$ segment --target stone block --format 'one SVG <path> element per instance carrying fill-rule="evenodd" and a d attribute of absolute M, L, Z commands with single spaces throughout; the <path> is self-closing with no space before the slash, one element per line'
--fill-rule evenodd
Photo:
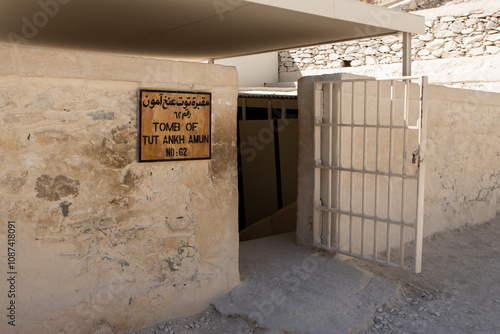
<path fill-rule="evenodd" d="M 459 33 L 465 28 L 465 24 L 464 23 L 459 21 L 455 21 L 450 25 L 449 30 L 450 30 L 455 33 Z"/>
<path fill-rule="evenodd" d="M 431 51 L 441 48 L 445 43 L 445 40 L 443 39 L 435 39 L 435 40 L 431 42 L 426 45 L 426 50 L 427 48 L 430 52 Z"/>
<path fill-rule="evenodd" d="M 373 48 L 369 47 L 365 49 L 364 52 L 365 55 L 373 55 L 375 54 L 375 50 Z"/>
<path fill-rule="evenodd" d="M 441 58 L 444 52 L 444 50 L 442 49 L 437 49 L 433 51 L 432 50 L 431 54 L 436 57 L 439 58 Z"/>
<path fill-rule="evenodd" d="M 449 25 L 449 23 L 445 23 L 437 21 L 434 21 L 434 24 L 431 29 L 432 33 L 436 33 L 436 32 L 448 29 Z"/>
<path fill-rule="evenodd" d="M 426 44 L 427 43 L 421 40 L 418 40 L 413 43 L 412 44 L 412 49 L 419 49 L 425 46 Z"/>
<path fill-rule="evenodd" d="M 449 51 L 451 52 L 447 52 L 443 53 L 442 57 L 445 58 L 455 58 L 463 56 L 463 52 L 459 51 Z"/>
<path fill-rule="evenodd" d="M 424 49 L 419 51 L 418 50 L 417 55 L 422 57 L 424 56 L 428 56 L 430 53 L 430 51 L 426 49 Z"/>
<path fill-rule="evenodd" d="M 484 46 L 482 46 L 480 47 L 474 48 L 469 51 L 469 54 L 473 56 L 479 56 L 484 54 L 485 50 Z"/>
<path fill-rule="evenodd" d="M 455 33 L 449 30 L 443 30 L 435 32 L 435 37 L 438 38 L 447 38 L 452 37 L 456 35 Z"/>
<path fill-rule="evenodd" d="M 434 35 L 431 33 L 427 33 L 423 35 L 418 36 L 420 41 L 428 42 L 433 40 L 434 39 Z"/>
<path fill-rule="evenodd" d="M 475 36 L 469 37 L 465 37 L 463 40 L 463 44 L 466 45 L 473 44 L 482 40 L 483 40 L 483 36 L 481 35 L 477 35 Z"/>
<path fill-rule="evenodd" d="M 497 34 L 492 34 L 487 36 L 486 39 L 488 41 L 497 42 L 495 41 L 500 41 L 500 33 L 495 33 Z"/>
<path fill-rule="evenodd" d="M 340 57 L 340 55 L 336 53 L 333 53 L 329 54 L 329 60 L 332 61 L 338 60 Z"/>
<path fill-rule="evenodd" d="M 387 45 L 383 45 L 379 47 L 378 51 L 384 53 L 389 53 L 391 51 L 390 47 L 387 46 Z"/>
<path fill-rule="evenodd" d="M 486 22 L 485 26 L 485 30 L 489 31 L 490 30 L 494 28 L 497 24 L 492 20 L 490 20 Z"/>
<path fill-rule="evenodd" d="M 478 23 L 480 22 L 478 18 L 472 18 L 465 21 L 465 26 L 468 27 L 472 27 Z"/>
<path fill-rule="evenodd" d="M 491 54 L 495 54 L 495 55 L 500 53 L 500 47 L 494 46 L 486 46 L 486 52 Z"/>
<path fill-rule="evenodd" d="M 349 55 L 357 52 L 359 48 L 356 46 L 350 46 L 346 49 L 345 53 Z"/>
<path fill-rule="evenodd" d="M 397 52 L 401 50 L 403 46 L 402 45 L 401 43 L 395 43 L 390 46 L 390 47 L 392 51 Z"/>
<path fill-rule="evenodd" d="M 362 60 L 356 59 L 357 60 L 353 60 L 351 63 L 351 66 L 354 67 L 362 66 L 363 64 Z"/>
<path fill-rule="evenodd" d="M 452 16 L 444 16 L 440 18 L 440 22 L 451 22 L 455 21 L 455 18 Z"/>
<path fill-rule="evenodd" d="M 456 49 L 458 46 L 457 42 L 453 41 L 450 41 L 446 42 L 444 46 L 444 50 L 445 52 L 449 52 Z"/>

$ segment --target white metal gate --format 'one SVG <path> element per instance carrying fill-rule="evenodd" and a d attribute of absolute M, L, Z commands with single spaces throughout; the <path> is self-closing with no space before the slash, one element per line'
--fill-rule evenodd
<path fill-rule="evenodd" d="M 317 82 L 315 88 L 315 139 L 314 242 L 315 246 L 343 254 L 417 272 L 421 272 L 424 202 L 425 110 L 424 94 L 427 81 L 426 77 L 404 77 L 387 79 L 358 79 L 329 82 Z"/>

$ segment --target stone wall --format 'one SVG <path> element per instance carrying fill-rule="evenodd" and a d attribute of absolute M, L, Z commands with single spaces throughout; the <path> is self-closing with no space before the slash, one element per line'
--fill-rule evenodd
<path fill-rule="evenodd" d="M 500 10 L 493 13 L 471 13 L 459 16 L 442 16 L 426 22 L 426 34 L 412 37 L 412 61 L 465 57 L 473 57 L 500 54 Z M 366 65 L 400 63 L 402 59 L 402 36 L 387 36 L 383 37 L 342 43 L 321 45 L 316 47 L 296 49 L 280 52 L 280 74 L 290 72 L 318 69 L 334 69 L 349 66 L 356 67 Z"/>
<path fill-rule="evenodd" d="M 448 1 L 446 0 L 357 0 L 359 1 L 375 5 L 384 6 L 404 11 L 411 11 L 424 8 L 429 8 L 437 6 L 443 3 Z"/>
<path fill-rule="evenodd" d="M 4 310 L 0 315 L 0 333 L 90 333 L 98 328 L 109 327 L 117 332 L 144 327 L 166 319 L 195 313 L 204 309 L 213 297 L 225 293 L 239 283 L 238 260 L 236 133 L 237 76 L 235 68 L 206 64 L 29 48 L 0 46 L 0 203 L 0 243 L 3 248 L 0 256 L 3 274 L 7 272 L 7 221 L 15 221 L 15 245 L 16 265 L 15 298 L 7 297 L 7 280 L 0 282 L 0 304 Z M 138 88 L 212 92 L 212 158 L 208 160 L 138 163 L 137 152 Z M 6 309 L 12 299 L 16 306 L 15 327 L 7 325 Z"/>

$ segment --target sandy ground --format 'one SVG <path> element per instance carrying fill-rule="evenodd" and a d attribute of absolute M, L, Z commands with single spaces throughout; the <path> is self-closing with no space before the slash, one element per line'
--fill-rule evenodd
<path fill-rule="evenodd" d="M 500 333 L 500 217 L 490 222 L 458 229 L 434 235 L 424 241 L 422 273 L 417 275 L 360 261 L 349 261 L 360 267 L 397 282 L 402 286 L 402 301 L 396 305 L 386 305 L 379 308 L 374 317 L 374 325 L 364 333 L 452 333 L 456 334 L 483 333 Z"/>
<path fill-rule="evenodd" d="M 483 333 L 500 333 L 500 217 L 490 222 L 437 234 L 424 240 L 423 269 L 421 274 L 415 274 L 357 260 L 349 260 L 348 262 L 379 275 L 398 282 L 401 286 L 401 300 L 393 305 L 382 305 L 374 311 L 373 322 L 365 325 L 366 330 L 352 333 L 452 333 L 456 334 Z M 257 327 L 245 319 L 223 317 L 211 307 L 203 313 L 194 316 L 161 323 L 155 326 L 134 332 L 126 332 L 130 334 L 163 333 L 178 334 L 196 333 L 203 334 L 230 333 L 277 334 L 285 332 L 272 331 Z M 313 328 L 309 333 L 316 333 Z"/>

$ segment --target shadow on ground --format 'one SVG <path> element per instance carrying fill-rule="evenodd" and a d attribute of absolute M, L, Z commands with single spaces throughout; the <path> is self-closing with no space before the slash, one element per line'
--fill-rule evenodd
<path fill-rule="evenodd" d="M 213 305 L 201 314 L 163 322 L 152 327 L 129 333 L 208 334 L 230 333 L 245 334 L 283 334 L 386 333 L 451 333 L 458 334 L 481 333 L 500 333 L 500 230 L 500 218 L 490 222 L 437 234 L 424 240 L 422 273 L 418 275 L 357 260 L 339 261 L 327 254 L 296 246 L 293 233 L 240 243 L 240 265 L 242 284 L 226 295 L 213 301 Z"/>

